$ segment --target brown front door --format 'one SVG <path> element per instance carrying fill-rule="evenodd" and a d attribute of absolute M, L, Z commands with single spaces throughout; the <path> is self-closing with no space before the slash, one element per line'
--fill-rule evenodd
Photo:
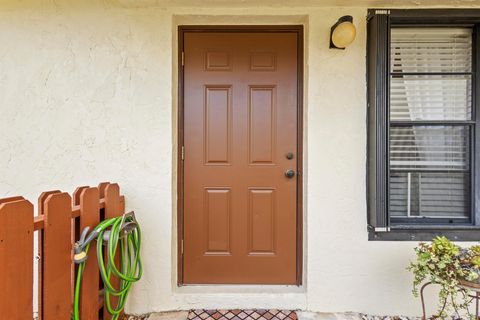
<path fill-rule="evenodd" d="M 297 110 L 297 70 L 297 33 L 225 32 L 184 32 L 184 245 L 183 282 L 187 284 L 295 284 L 297 280 Z M 293 177 L 285 174 L 292 169 Z"/>

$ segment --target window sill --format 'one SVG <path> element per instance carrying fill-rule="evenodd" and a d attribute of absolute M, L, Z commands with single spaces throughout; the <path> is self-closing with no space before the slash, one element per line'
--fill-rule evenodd
<path fill-rule="evenodd" d="M 371 241 L 429 241 L 438 236 L 444 236 L 453 241 L 480 241 L 480 226 L 443 226 L 435 227 L 431 226 L 427 227 L 399 226 L 396 226 L 391 228 L 390 231 L 380 232 L 376 231 L 369 227 L 368 230 L 368 240 Z"/>

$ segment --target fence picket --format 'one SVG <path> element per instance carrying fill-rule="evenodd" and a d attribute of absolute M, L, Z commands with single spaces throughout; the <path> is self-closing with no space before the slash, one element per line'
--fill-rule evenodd
<path fill-rule="evenodd" d="M 65 319 L 69 319 L 71 312 L 71 302 L 68 298 L 70 294 L 71 279 L 70 275 L 71 269 L 71 254 L 72 250 L 71 237 L 71 197 L 66 193 L 50 194 L 44 203 L 44 210 L 45 220 L 43 241 L 43 312 L 44 320 Z"/>
<path fill-rule="evenodd" d="M 98 318 L 99 302 L 99 277 L 98 264 L 95 263 L 97 258 L 96 251 L 96 242 L 92 242 L 88 254 L 88 261 L 91 263 L 86 263 L 82 283 L 80 299 L 81 305 L 80 314 L 82 320 L 89 320 Z M 92 188 L 87 188 L 82 191 L 80 197 L 80 208 L 81 212 L 80 217 L 80 233 L 85 227 L 90 226 L 90 231 L 97 226 L 100 220 L 99 192 L 98 188 L 94 187 Z"/>
<path fill-rule="evenodd" d="M 1 285 L 0 296 L 0 314 L 3 319 L 32 320 L 33 300 L 32 288 L 33 278 L 33 206 L 28 200 L 18 200 L 11 202 L 5 202 L 0 205 L 0 281 Z"/>
<path fill-rule="evenodd" d="M 42 229 L 37 232 L 37 236 L 38 244 L 37 242 L 38 254 L 38 270 L 37 275 L 38 273 L 38 295 L 37 299 L 38 303 L 38 320 L 44 319 L 43 312 L 43 303 L 44 305 L 43 296 L 43 266 L 44 262 L 43 255 L 43 240 L 44 234 Z M 54 190 L 52 191 L 42 192 L 38 199 L 38 215 L 44 215 L 44 209 L 45 205 L 44 204 L 48 196 L 57 193 L 61 192 L 58 190 Z"/>
<path fill-rule="evenodd" d="M 79 186 L 81 187 L 77 187 L 73 193 L 72 200 L 72 205 L 80 205 L 80 198 L 83 191 L 84 190 L 90 187 L 86 186 Z"/>
<path fill-rule="evenodd" d="M 101 182 L 103 183 L 99 183 L 98 187 L 100 195 L 100 198 L 105 198 L 105 191 L 107 187 L 110 183 L 111 182 Z"/>
<path fill-rule="evenodd" d="M 115 183 L 106 185 L 105 194 L 105 219 L 108 219 L 120 216 L 123 214 L 121 205 L 120 200 L 120 192 L 118 184 Z M 104 307 L 103 317 L 104 315 L 104 320 L 110 320 L 112 317 Z M 119 279 L 115 277 L 112 281 L 113 288 L 119 288 Z M 111 297 L 110 300 L 113 308 L 115 308 L 119 300 L 115 297 Z M 115 261 L 118 269 L 120 269 L 120 259 L 119 252 L 118 250 L 115 259 Z"/>
<path fill-rule="evenodd" d="M 72 240 L 71 239 L 73 245 L 76 242 L 80 235 L 80 217 L 71 220 Z M 81 186 L 76 188 L 72 195 L 72 206 L 80 206 L 80 197 L 83 191 L 89 187 L 87 186 Z M 76 264 L 72 263 L 71 268 L 71 301 L 73 302 L 74 296 L 75 281 L 77 268 Z M 74 254 L 72 249 L 72 262 L 73 260 L 73 254 Z M 71 307 L 73 308 L 73 303 Z"/>

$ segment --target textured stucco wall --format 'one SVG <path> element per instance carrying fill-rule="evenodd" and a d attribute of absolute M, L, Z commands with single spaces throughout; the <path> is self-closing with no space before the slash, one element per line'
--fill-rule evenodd
<path fill-rule="evenodd" d="M 136 210 L 144 232 L 143 260 L 145 269 L 143 279 L 134 288 L 129 301 L 129 311 L 136 313 L 197 307 L 280 307 L 306 309 L 316 311 L 354 311 L 385 314 L 419 314 L 419 301 L 411 297 L 410 276 L 404 268 L 412 257 L 414 242 L 368 242 L 366 228 L 365 179 L 366 144 L 365 22 L 366 8 L 288 8 L 280 7 L 210 8 L 146 6 L 104 1 L 5 1 L 0 2 L 0 174 L 0 197 L 21 194 L 33 200 L 41 191 L 59 188 L 68 192 L 78 185 L 93 185 L 100 181 L 114 181 L 119 183 L 127 200 L 127 206 Z M 175 181 L 176 81 L 176 26 L 183 23 L 253 24 L 304 23 L 306 28 L 305 111 L 305 283 L 301 288 L 257 286 L 176 287 Z M 345 51 L 328 49 L 329 28 L 339 16 L 351 13 L 358 28 L 357 40 Z"/>

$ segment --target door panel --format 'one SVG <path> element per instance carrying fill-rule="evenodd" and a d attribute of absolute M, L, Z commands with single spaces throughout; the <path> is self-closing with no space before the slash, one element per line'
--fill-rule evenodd
<path fill-rule="evenodd" d="M 297 259 L 297 177 L 289 178 L 285 175 L 286 169 L 297 169 L 297 33 L 259 33 L 185 32 L 184 37 L 184 145 L 185 149 L 184 170 L 184 268 L 183 281 L 187 284 L 295 284 L 297 277 L 296 263 Z M 288 152 L 294 153 L 292 160 L 285 157 Z"/>

